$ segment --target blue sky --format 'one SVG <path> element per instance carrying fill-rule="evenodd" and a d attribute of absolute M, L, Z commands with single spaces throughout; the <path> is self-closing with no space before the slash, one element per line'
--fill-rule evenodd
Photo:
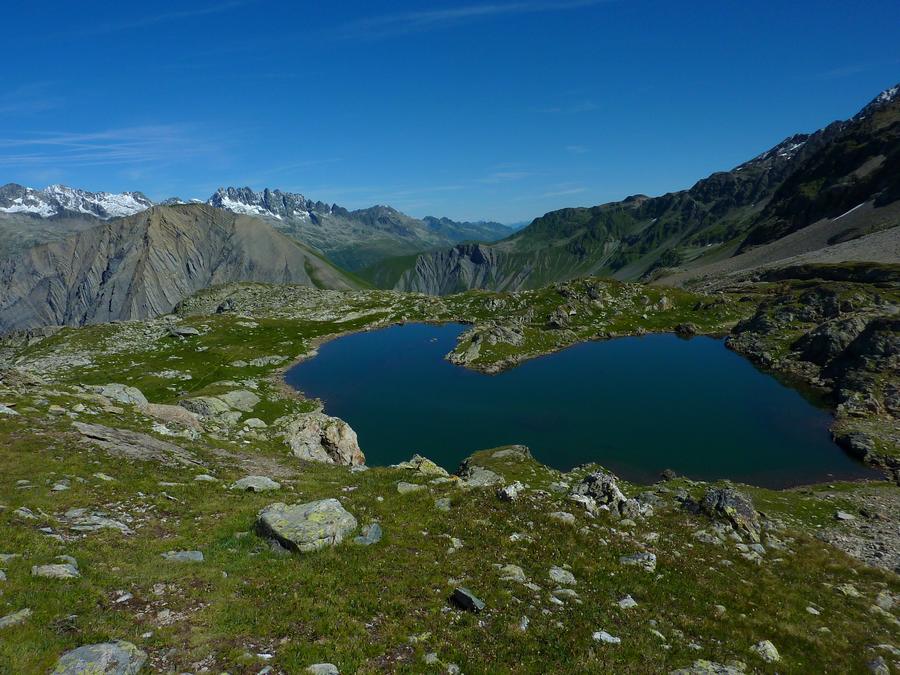
<path fill-rule="evenodd" d="M 0 80 L 0 179 L 40 187 L 56 181 L 95 190 L 142 190 L 152 197 L 206 198 L 220 185 L 282 188 L 353 208 L 384 202 L 412 214 L 521 222 L 563 206 L 599 204 L 639 192 L 654 194 L 685 188 L 712 171 L 731 168 L 795 132 L 812 130 L 854 113 L 881 90 L 900 81 L 900 2 L 872 0 L 862 8 L 846 2 L 814 1 L 774 2 L 622 0 L 465 0 L 454 2 L 274 2 L 270 0 L 123 3 L 86 1 L 17 3 L 5 7 Z"/>

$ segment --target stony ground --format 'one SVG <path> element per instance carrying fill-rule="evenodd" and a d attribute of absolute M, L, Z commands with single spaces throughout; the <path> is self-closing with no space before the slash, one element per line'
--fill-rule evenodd
<path fill-rule="evenodd" d="M 537 463 L 521 447 L 478 451 L 454 477 L 425 461 L 363 470 L 350 428 L 284 388 L 279 373 L 327 336 L 406 320 L 473 321 L 453 359 L 486 370 L 581 340 L 651 330 L 726 332 L 739 320 L 754 317 L 758 303 L 589 280 L 514 296 L 474 293 L 441 300 L 379 292 L 340 293 L 256 286 L 213 290 L 185 303 L 176 317 L 22 337 L 5 343 L 0 389 L 0 673 L 74 672 L 71 661 L 105 650 L 152 672 L 294 673 L 320 663 L 319 672 L 811 672 L 893 672 L 900 669 L 900 581 L 897 576 L 898 489 L 889 482 L 826 485 L 782 491 L 673 479 L 650 486 L 629 485 L 588 466 L 564 474 Z M 259 520 L 260 512 L 276 503 L 318 505 L 320 517 Z M 72 650 L 121 640 L 131 644 L 95 648 L 58 660 Z"/>

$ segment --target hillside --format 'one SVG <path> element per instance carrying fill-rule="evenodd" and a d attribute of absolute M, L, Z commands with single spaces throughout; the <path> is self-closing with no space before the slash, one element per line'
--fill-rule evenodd
<path fill-rule="evenodd" d="M 153 208 L 129 217 L 113 220 L 56 241 L 36 247 L 0 264 L 0 332 L 51 325 L 71 325 L 146 318 L 170 312 L 179 301 L 197 291 L 213 285 L 239 281 L 293 283 L 325 288 L 348 289 L 361 285 L 309 249 L 279 233 L 259 219 L 234 214 L 201 204 Z"/>
<path fill-rule="evenodd" d="M 395 289 L 441 294 L 472 288 L 518 290 L 587 274 L 633 279 L 656 275 L 667 269 L 692 269 L 739 255 L 766 243 L 775 249 L 784 237 L 824 221 L 832 224 L 828 238 L 814 245 L 821 249 L 898 225 L 896 204 L 900 198 L 900 87 L 884 91 L 851 120 L 834 123 L 812 134 L 797 134 L 731 171 L 715 173 L 689 189 L 652 198 L 639 194 L 614 203 L 587 208 L 570 208 L 546 214 L 521 231 L 491 246 L 461 246 L 418 256 L 398 273 L 396 260 L 384 263 L 394 271 L 391 276 L 370 272 L 370 278 L 396 278 Z M 779 260 L 778 251 L 769 249 L 768 262 Z M 801 251 L 792 248 L 787 256 L 817 250 L 808 247 Z"/>

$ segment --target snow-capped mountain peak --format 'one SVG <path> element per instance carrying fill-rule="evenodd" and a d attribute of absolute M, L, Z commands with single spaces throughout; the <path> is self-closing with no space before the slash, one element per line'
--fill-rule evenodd
<path fill-rule="evenodd" d="M 82 214 L 105 220 L 134 214 L 145 210 L 153 206 L 153 202 L 139 192 L 110 193 L 106 192 L 91 192 L 58 184 L 51 185 L 42 190 L 14 184 L 8 184 L 0 188 L 0 212 L 28 214 L 43 218 L 72 214 Z"/>
<path fill-rule="evenodd" d="M 302 194 L 267 189 L 257 192 L 248 187 L 240 188 L 220 188 L 206 202 L 215 207 L 241 214 L 269 217 L 279 219 L 303 219 L 310 218 L 312 213 L 331 213 L 332 207 L 321 202 L 314 202 L 305 198 Z"/>

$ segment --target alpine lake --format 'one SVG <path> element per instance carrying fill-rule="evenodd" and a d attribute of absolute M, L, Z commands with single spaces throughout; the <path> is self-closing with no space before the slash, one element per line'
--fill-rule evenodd
<path fill-rule="evenodd" d="M 726 348 L 722 340 L 701 336 L 686 341 L 668 333 L 584 343 L 523 363 L 498 375 L 487 375 L 454 365 L 444 359 L 466 326 L 409 324 L 339 337 L 321 346 L 318 355 L 293 367 L 286 375 L 287 383 L 308 397 L 321 399 L 327 413 L 344 419 L 355 429 L 369 465 L 394 464 L 419 452 L 453 472 L 463 458 L 480 449 L 512 444 L 527 445 L 538 460 L 561 471 L 594 461 L 633 482 L 653 483 L 665 468 L 697 480 L 727 479 L 767 487 L 783 487 L 825 481 L 879 476 L 833 443 L 828 429 L 832 416 L 822 402 L 783 383 Z"/>

